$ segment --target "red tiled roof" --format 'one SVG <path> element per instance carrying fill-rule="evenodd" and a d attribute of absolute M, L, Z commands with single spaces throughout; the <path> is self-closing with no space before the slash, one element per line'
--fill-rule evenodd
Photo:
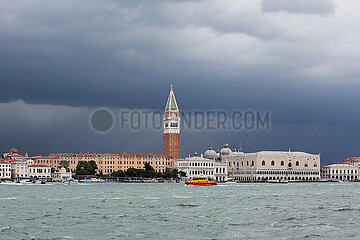
<path fill-rule="evenodd" d="M 10 154 L 9 157 L 14 158 L 12 157 L 21 158 L 26 158 L 24 156 L 17 154 Z"/>
<path fill-rule="evenodd" d="M 0 164 L 10 164 L 10 160 L 0 160 Z"/>
<path fill-rule="evenodd" d="M 29 167 L 50 167 L 50 166 L 43 164 L 31 164 L 33 165 L 29 165 Z"/>
<path fill-rule="evenodd" d="M 64 157 L 131 157 L 136 158 L 134 157 L 143 158 L 156 158 L 165 157 L 164 155 L 160 154 L 124 154 L 126 153 L 120 154 L 114 154 L 104 153 L 96 154 L 98 153 L 93 154 L 87 153 L 80 153 L 76 154 L 72 153 L 53 153 L 48 156 L 55 158 Z"/>

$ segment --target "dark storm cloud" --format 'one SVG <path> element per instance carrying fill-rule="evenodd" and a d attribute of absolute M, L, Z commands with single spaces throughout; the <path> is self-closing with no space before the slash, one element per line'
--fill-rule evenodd
<path fill-rule="evenodd" d="M 274 12 L 283 11 L 293 13 L 317 14 L 331 14 L 335 12 L 335 6 L 332 0 L 295 0 L 291 1 L 287 0 L 263 0 L 261 5 L 264 12 Z"/>
<path fill-rule="evenodd" d="M 354 128 L 356 133 L 360 113 L 357 109 L 359 100 L 360 47 L 356 1 L 327 1 L 323 0 L 303 1 L 230 1 L 138 1 L 67 1 L 37 0 L 26 2 L 2 0 L 0 9 L 0 101 L 9 105 L 1 111 L 2 146 L 21 141 L 24 147 L 42 149 L 41 144 L 45 144 L 47 149 L 62 151 L 96 151 L 116 149 L 147 152 L 153 149 L 161 153 L 161 140 L 155 145 L 150 133 L 145 133 L 144 138 L 139 147 L 125 141 L 140 136 L 141 132 L 118 134 L 113 132 L 101 136 L 103 142 L 96 146 L 98 136 L 89 131 L 88 126 L 82 127 L 83 121 L 88 122 L 88 114 L 96 107 L 151 109 L 163 109 L 171 82 L 175 85 L 175 92 L 181 110 L 198 109 L 271 109 L 273 122 L 289 130 L 289 134 L 302 134 L 293 125 L 303 130 L 303 136 L 312 137 L 306 126 L 337 130 L 341 134 L 348 133 L 347 128 Z M 78 136 L 73 142 L 64 140 L 73 133 L 67 125 L 73 114 L 80 127 L 76 127 Z M 270 136 L 279 145 L 267 145 L 274 148 L 281 148 L 287 135 L 282 130 Z M 17 110 L 29 114 L 17 116 L 12 109 L 16 100 L 25 101 Z M 45 109 L 39 123 L 31 113 L 34 108 Z M 198 138 L 206 144 L 211 133 L 202 133 Z M 193 142 L 188 139 L 183 152 L 192 151 Z M 303 138 L 294 145 L 308 144 L 307 139 Z M 259 140 L 258 144 L 266 146 L 267 140 Z M 51 136 L 58 136 L 52 141 L 43 142 Z M 34 133 L 37 141 L 27 141 Z M 55 121 L 46 117 L 59 114 Z M 218 133 L 220 139 L 229 133 Z M 255 147 L 256 141 L 252 140 L 251 144 Z M 250 133 L 245 138 L 253 138 Z"/>

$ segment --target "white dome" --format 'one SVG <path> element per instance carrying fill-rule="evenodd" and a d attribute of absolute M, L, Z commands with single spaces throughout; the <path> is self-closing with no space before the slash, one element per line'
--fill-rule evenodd
<path fill-rule="evenodd" d="M 217 153 L 210 147 L 209 149 L 205 151 L 204 156 L 204 157 L 209 159 L 213 159 L 217 158 Z"/>
<path fill-rule="evenodd" d="M 230 148 L 229 148 L 227 143 L 225 143 L 224 146 L 220 151 L 221 156 L 226 155 L 228 155 L 232 152 Z"/>

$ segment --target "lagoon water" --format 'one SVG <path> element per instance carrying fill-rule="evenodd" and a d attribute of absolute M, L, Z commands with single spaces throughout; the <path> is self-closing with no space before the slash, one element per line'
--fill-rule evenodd
<path fill-rule="evenodd" d="M 102 183 L 67 185 L 58 183 L 38 184 L 12 184 L 0 183 L 0 239 L 360 239 L 360 183 L 293 183 L 285 184 L 253 183 L 241 183 L 221 184 L 212 187 L 190 186 L 179 184 Z"/>

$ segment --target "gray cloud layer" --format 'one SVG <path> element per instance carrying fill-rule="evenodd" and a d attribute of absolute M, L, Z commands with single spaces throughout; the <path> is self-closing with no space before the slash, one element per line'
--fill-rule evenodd
<path fill-rule="evenodd" d="M 306 1 L 259 0 L 251 1 L 214 0 L 204 1 L 85 1 L 67 1 L 37 0 L 26 2 L 3 0 L 0 7 L 0 101 L 6 103 L 19 99 L 39 107 L 56 105 L 89 109 L 99 107 L 157 109 L 162 108 L 166 99 L 170 82 L 174 83 L 179 104 L 182 109 L 271 109 L 275 124 L 286 126 L 294 124 L 344 129 L 353 128 L 357 130 L 359 114 L 358 108 L 359 94 L 360 49 L 358 24 L 359 20 L 357 1 L 332 1 L 320 0 Z M 18 126 L 25 126 L 23 135 L 33 127 L 22 122 Z M 12 135 L 3 128 L 2 136 Z M 10 109 L 0 113 L 12 116 Z M 282 142 L 281 137 L 273 136 L 275 141 Z M 1 117 L 0 124 L 6 125 L 5 119 Z M 191 142 L 184 151 L 190 151 Z M 23 108 L 31 108 L 26 103 Z M 36 120 L 29 121 L 36 125 Z M 86 134 L 80 130 L 79 135 Z"/>
<path fill-rule="evenodd" d="M 284 0 L 263 0 L 262 4 L 262 8 L 264 12 L 274 12 L 283 11 L 293 13 L 317 14 L 323 15 L 324 14 L 333 14 L 335 11 L 335 6 L 332 0 L 298 0 L 294 1 Z"/>

